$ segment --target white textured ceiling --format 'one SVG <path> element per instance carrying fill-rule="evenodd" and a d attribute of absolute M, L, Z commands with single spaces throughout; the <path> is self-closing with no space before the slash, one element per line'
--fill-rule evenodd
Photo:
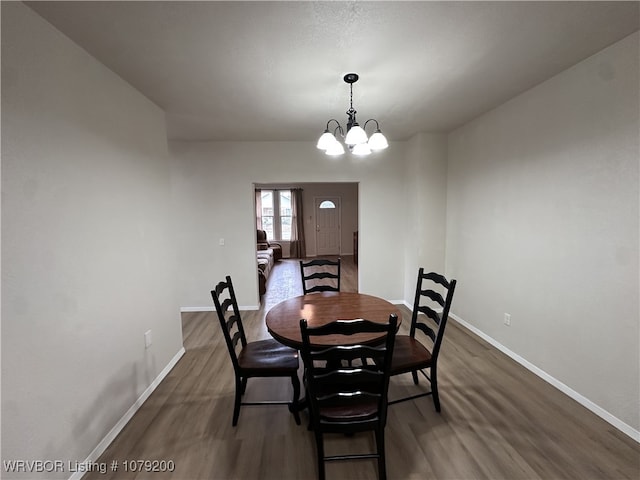
<path fill-rule="evenodd" d="M 211 140 L 315 140 L 332 116 L 344 123 L 349 102 L 349 88 L 341 79 L 346 72 L 357 72 L 361 78 L 354 86 L 354 103 L 360 123 L 374 116 L 390 139 L 401 140 L 421 131 L 449 131 L 556 74 L 639 29 L 639 2 L 307 2 L 185 2 L 145 1 L 141 2 L 47 1 L 26 4 L 166 111 L 170 139 Z"/>

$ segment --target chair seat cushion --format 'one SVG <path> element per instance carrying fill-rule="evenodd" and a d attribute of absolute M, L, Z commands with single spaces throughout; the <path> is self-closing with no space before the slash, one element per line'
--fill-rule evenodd
<path fill-rule="evenodd" d="M 248 343 L 242 350 L 238 356 L 238 362 L 242 370 L 256 374 L 272 375 L 275 373 L 281 373 L 286 376 L 298 370 L 299 362 L 297 350 L 288 347 L 272 339 L 268 339 Z"/>
<path fill-rule="evenodd" d="M 320 419 L 324 422 L 344 422 L 363 421 L 376 419 L 379 411 L 378 406 L 378 399 L 374 394 L 368 395 L 364 395 L 356 392 L 374 392 L 381 387 L 373 383 L 359 382 L 356 390 L 351 384 L 334 384 L 333 381 L 329 381 L 330 375 L 325 379 L 329 382 L 322 385 L 316 385 L 317 390 L 315 395 L 321 400 L 319 406 Z M 338 392 L 350 393 L 351 395 L 344 397 L 340 396 Z"/>
<path fill-rule="evenodd" d="M 432 356 L 429 350 L 417 340 L 407 335 L 397 335 L 395 341 L 391 369 L 391 375 L 395 375 L 412 371 L 418 369 L 426 368 L 431 366 Z"/>
<path fill-rule="evenodd" d="M 319 409 L 321 421 L 330 422 L 338 422 L 363 421 L 377 418 L 378 410 L 378 403 L 375 401 L 363 401 L 353 404 L 346 403 L 342 405 L 324 406 Z"/>

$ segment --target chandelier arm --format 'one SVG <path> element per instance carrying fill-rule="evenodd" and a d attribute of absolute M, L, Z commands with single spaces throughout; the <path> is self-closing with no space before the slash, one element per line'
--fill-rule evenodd
<path fill-rule="evenodd" d="M 376 126 L 376 130 L 380 130 L 379 125 L 377 120 L 372 118 L 373 119 L 369 119 L 364 123 L 363 128 L 366 129 L 367 124 L 370 122 L 375 122 Z"/>
<path fill-rule="evenodd" d="M 339 127 L 341 128 L 338 120 L 331 118 L 327 123 L 326 130 L 329 131 L 329 126 L 331 122 L 335 122 L 338 126 Z"/>

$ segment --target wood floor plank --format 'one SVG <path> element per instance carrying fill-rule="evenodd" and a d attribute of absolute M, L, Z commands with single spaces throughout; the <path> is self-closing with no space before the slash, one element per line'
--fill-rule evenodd
<path fill-rule="evenodd" d="M 436 413 L 430 396 L 390 406 L 386 431 L 387 475 L 391 479 L 607 480 L 638 479 L 640 475 L 640 445 L 452 320 L 448 325 L 439 360 L 439 376 L 442 413 Z M 306 416 L 299 427 L 285 406 L 242 406 L 238 427 L 231 427 L 233 404 L 233 372 L 214 312 L 192 312 L 183 314 L 184 345 L 187 352 L 99 459 L 106 462 L 129 460 L 170 460 L 176 463 L 174 472 L 129 472 L 87 473 L 86 480 L 280 479 L 313 479 L 317 477 L 314 434 L 306 429 Z M 260 310 L 242 313 L 249 339 L 270 338 L 263 323 L 267 310 L 285 298 L 302 293 L 297 260 L 279 261 L 270 276 Z M 250 379 L 245 396 L 254 399 L 290 399 L 293 390 L 286 379 Z M 327 464 L 327 479 L 377 479 L 375 460 L 352 462 L 338 462 Z M 371 435 L 335 436 L 328 439 L 327 449 L 373 447 Z M 413 385 L 410 374 L 391 378 L 390 399 L 424 387 Z M 357 292 L 357 269 L 350 257 L 343 257 L 342 286 Z M 400 305 L 403 321 L 400 331 L 406 333 L 411 311 Z"/>

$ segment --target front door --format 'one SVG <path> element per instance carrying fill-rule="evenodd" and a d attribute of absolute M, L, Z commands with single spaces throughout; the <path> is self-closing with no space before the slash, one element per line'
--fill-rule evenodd
<path fill-rule="evenodd" d="M 340 225 L 341 219 L 340 212 L 340 198 L 336 197 L 317 197 L 315 201 L 316 235 L 316 253 L 318 256 L 327 255 L 340 255 Z"/>

